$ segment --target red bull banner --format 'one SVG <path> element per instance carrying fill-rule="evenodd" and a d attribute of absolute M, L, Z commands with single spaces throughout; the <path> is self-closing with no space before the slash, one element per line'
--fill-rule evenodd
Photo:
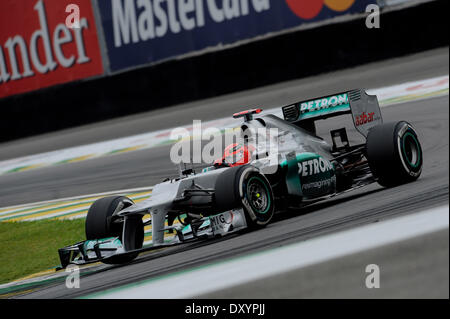
<path fill-rule="evenodd" d="M 67 82 L 95 76 L 103 74 L 103 67 L 91 0 L 0 0 L 0 98 Z"/>

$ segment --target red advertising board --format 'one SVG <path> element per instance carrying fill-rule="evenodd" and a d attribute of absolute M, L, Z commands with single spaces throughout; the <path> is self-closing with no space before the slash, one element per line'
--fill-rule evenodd
<path fill-rule="evenodd" d="M 99 75 L 103 73 L 103 67 L 91 0 L 0 0 L 0 98 L 30 91 L 54 85 Z M 78 19 L 75 18 L 79 11 Z"/>

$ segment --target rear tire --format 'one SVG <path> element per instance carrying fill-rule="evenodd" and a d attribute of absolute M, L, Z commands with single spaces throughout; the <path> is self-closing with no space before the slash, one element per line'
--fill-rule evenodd
<path fill-rule="evenodd" d="M 414 181 L 421 175 L 423 163 L 423 152 L 417 134 L 411 125 L 404 121 L 399 122 L 382 124 L 372 128 L 368 133 L 366 146 L 367 156 L 370 168 L 373 174 L 377 179 L 379 184 L 386 187 L 392 187 Z"/>
<path fill-rule="evenodd" d="M 223 211 L 239 208 L 243 208 L 245 214 L 247 225 L 250 229 L 265 227 L 271 220 L 274 214 L 275 209 L 274 204 L 274 195 L 270 184 L 266 177 L 260 173 L 257 169 L 248 165 L 228 168 L 218 177 L 215 186 L 215 203 L 218 210 Z"/>
<path fill-rule="evenodd" d="M 122 238 L 123 228 L 123 223 L 112 223 L 112 217 L 113 213 L 133 205 L 133 201 L 126 197 L 122 196 L 110 196 L 96 200 L 91 206 L 88 211 L 85 224 L 86 240 L 93 240 L 111 237 L 118 237 L 128 250 L 132 250 L 142 248 L 144 233 L 144 228 L 142 220 L 140 216 L 129 225 L 126 233 L 128 238 Z M 122 256 L 114 256 L 102 262 L 108 264 L 120 264 L 128 262 L 134 259 L 138 256 L 138 253 Z"/>

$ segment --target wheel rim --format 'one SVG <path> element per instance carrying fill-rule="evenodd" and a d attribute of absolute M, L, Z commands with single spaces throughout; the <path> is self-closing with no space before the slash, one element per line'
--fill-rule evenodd
<path fill-rule="evenodd" d="M 261 178 L 257 177 L 253 177 L 248 180 L 247 186 L 247 198 L 252 209 L 257 213 L 262 214 L 266 214 L 270 210 L 271 200 L 269 193 L 269 190 L 265 182 Z"/>
<path fill-rule="evenodd" d="M 403 137 L 403 150 L 404 156 L 407 162 L 410 166 L 414 168 L 418 167 L 421 161 L 421 154 L 420 147 L 416 138 L 412 133 L 408 132 Z"/>

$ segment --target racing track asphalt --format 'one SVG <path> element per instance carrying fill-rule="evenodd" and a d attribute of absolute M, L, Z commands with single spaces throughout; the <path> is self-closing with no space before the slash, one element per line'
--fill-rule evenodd
<path fill-rule="evenodd" d="M 189 124 L 195 119 L 209 120 L 228 116 L 248 106 L 260 106 L 267 109 L 288 104 L 295 101 L 342 91 L 357 87 L 375 88 L 398 84 L 410 81 L 425 79 L 448 74 L 449 66 L 448 47 L 405 57 L 370 64 L 350 69 L 270 86 L 254 90 L 224 96 L 213 99 L 178 106 L 92 125 L 17 141 L 0 145 L 0 160 L 7 158 L 33 154 L 92 142 Z M 170 175 L 176 175 L 177 169 L 168 159 L 169 147 L 165 146 L 106 157 L 16 173 L 0 175 L 0 207 L 87 194 L 154 185 Z M 385 119 L 408 119 L 410 112 L 404 109 L 396 111 L 386 111 Z M 428 112 L 427 102 L 419 102 L 415 105 L 417 118 Z M 437 111 L 444 110 L 447 117 L 448 111 L 441 105 L 448 103 L 444 100 L 436 102 L 442 106 Z"/>
<path fill-rule="evenodd" d="M 417 182 L 390 189 L 384 189 L 374 184 L 364 188 L 313 206 L 300 212 L 278 215 L 268 227 L 259 231 L 234 235 L 218 240 L 188 244 L 154 253 L 143 254 L 131 264 L 117 267 L 103 266 L 99 272 L 81 277 L 81 289 L 67 289 L 63 282 L 44 287 L 22 297 L 29 298 L 56 298 L 76 297 L 167 273 L 272 247 L 280 246 L 333 232 L 448 203 L 449 100 L 447 96 L 391 106 L 381 109 L 385 121 L 407 120 L 417 128 L 424 151 L 424 167 L 422 176 Z M 176 171 L 168 161 L 169 146 L 108 157 L 14 174 L 0 176 L 1 202 L 10 204 L 107 190 L 150 185 Z M 444 49 L 370 65 L 309 79 L 309 86 L 315 88 L 311 95 L 315 96 L 356 86 L 375 87 L 448 74 L 448 49 Z M 412 268 L 406 275 L 394 277 L 389 296 L 401 296 L 405 285 L 401 282 L 421 275 L 422 280 L 410 282 L 409 289 L 414 289 L 414 284 L 427 298 L 426 291 L 442 291 L 439 296 L 448 297 L 448 263 L 442 263 L 442 253 L 446 254 L 448 261 L 448 248 L 431 244 L 425 240 L 413 240 L 405 244 L 413 245 L 416 252 L 426 250 L 426 254 L 414 253 L 397 255 L 399 264 L 419 264 L 426 259 L 428 263 L 426 273 L 420 267 Z M 306 84 L 308 80 L 287 83 L 285 87 L 281 84 L 259 91 L 249 93 L 250 97 L 267 100 L 264 106 L 269 107 L 305 97 L 304 87 L 300 88 L 294 84 Z M 328 276 L 318 276 L 327 272 L 320 266 L 315 278 L 321 282 L 308 290 L 315 296 L 327 296 L 325 290 L 333 288 Z M 230 114 L 250 98 L 241 93 L 234 99 L 230 100 Z M 331 128 L 341 127 L 344 123 L 339 119 L 319 128 L 326 133 Z M 390 257 L 384 250 L 377 255 L 381 263 Z M 449 234 L 431 235 L 437 244 Z M 350 267 L 351 259 L 340 263 L 342 269 Z M 220 101 L 208 107 L 220 109 L 224 102 Z M 283 296 L 272 291 L 271 297 Z M 436 274 L 445 274 L 441 277 L 436 280 Z M 342 296 L 352 295 L 348 290 Z M 195 114 L 195 118 L 203 116 Z M 311 273 L 315 269 L 307 269 Z"/>

